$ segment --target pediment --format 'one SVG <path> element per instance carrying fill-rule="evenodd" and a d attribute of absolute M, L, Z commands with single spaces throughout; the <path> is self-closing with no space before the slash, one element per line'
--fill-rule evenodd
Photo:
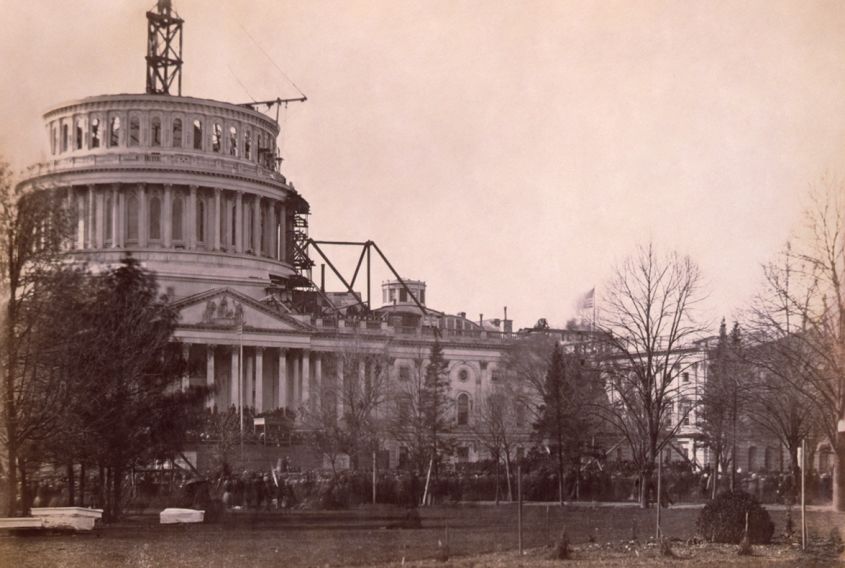
<path fill-rule="evenodd" d="M 232 289 L 224 288 L 201 293 L 175 303 L 180 315 L 180 325 L 214 328 L 236 328 L 241 326 L 252 329 L 290 331 L 306 331 L 311 327 L 289 315 L 280 313 L 271 307 Z"/>

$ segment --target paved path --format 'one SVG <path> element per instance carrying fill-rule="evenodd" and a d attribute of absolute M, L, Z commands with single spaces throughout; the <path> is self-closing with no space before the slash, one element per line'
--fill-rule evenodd
<path fill-rule="evenodd" d="M 570 507 L 618 508 L 639 508 L 639 503 L 633 501 L 615 502 L 586 501 L 565 501 L 562 505 Z M 698 509 L 703 508 L 704 502 L 682 503 L 671 504 L 670 509 Z M 806 505 L 807 511 L 822 512 L 834 512 L 832 505 Z M 525 506 L 557 506 L 560 504 L 556 501 L 546 502 L 530 501 L 524 501 Z M 762 504 L 766 509 L 770 510 L 783 511 L 787 510 L 788 506 L 781 504 Z M 471 501 L 462 503 L 468 505 L 476 504 L 479 505 L 496 505 L 495 501 Z M 796 505 L 791 508 L 795 511 L 800 511 L 800 506 Z M 507 505 L 508 501 L 499 501 L 499 505 Z"/>

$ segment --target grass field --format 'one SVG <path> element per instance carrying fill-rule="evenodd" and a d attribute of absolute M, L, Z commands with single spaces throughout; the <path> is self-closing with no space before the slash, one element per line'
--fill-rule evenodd
<path fill-rule="evenodd" d="M 226 522 L 213 525 L 159 526 L 155 517 L 139 517 L 102 529 L 98 535 L 70 535 L 0 536 L 0 567 L 101 567 L 124 566 L 153 567 L 199 567 L 400 565 L 404 557 L 406 565 L 429 565 L 438 554 L 438 542 L 448 544 L 451 566 L 542 566 L 560 563 L 547 560 L 548 548 L 565 525 L 578 566 L 676 565 L 681 559 L 660 559 L 656 548 L 647 541 L 654 533 L 654 511 L 633 508 L 532 506 L 524 507 L 524 545 L 528 554 L 520 558 L 515 552 L 518 543 L 515 505 L 438 507 L 421 510 L 422 529 L 394 529 L 403 512 L 389 509 L 366 509 L 339 512 L 239 513 L 231 515 Z M 746 558 L 737 557 L 733 546 L 686 544 L 682 542 L 694 536 L 697 509 L 664 509 L 664 534 L 678 540 L 673 547 L 688 565 L 703 566 L 827 565 L 834 561 L 825 548 L 817 545 L 815 554 L 803 554 L 793 545 L 785 542 L 767 547 L 755 547 L 756 557 Z M 812 512 L 809 517 L 810 530 L 820 543 L 827 538 L 833 526 L 845 528 L 845 515 L 828 512 Z M 772 511 L 777 536 L 784 532 L 785 511 Z M 638 545 L 630 542 L 636 534 Z"/>

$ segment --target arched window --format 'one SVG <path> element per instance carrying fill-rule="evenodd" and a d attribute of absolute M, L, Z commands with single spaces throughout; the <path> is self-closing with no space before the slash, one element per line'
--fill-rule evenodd
<path fill-rule="evenodd" d="M 106 193 L 104 201 L 104 224 L 105 238 L 106 242 L 111 242 L 113 227 L 113 213 L 112 196 Z"/>
<path fill-rule="evenodd" d="M 469 419 L 469 395 L 465 393 L 461 393 L 458 397 L 457 402 L 457 422 L 459 426 L 468 425 Z"/>
<path fill-rule="evenodd" d="M 212 151 L 218 153 L 219 153 L 221 149 L 222 137 L 222 126 L 218 123 L 214 123 L 212 131 Z"/>
<path fill-rule="evenodd" d="M 252 160 L 251 149 L 251 137 L 250 132 L 244 132 L 244 157 L 248 160 Z"/>
<path fill-rule="evenodd" d="M 182 120 L 179 118 L 174 118 L 172 125 L 172 146 L 176 148 L 182 148 Z"/>
<path fill-rule="evenodd" d="M 55 155 L 58 149 L 58 128 L 54 125 L 51 130 L 51 153 Z"/>
<path fill-rule="evenodd" d="M 171 230 L 173 239 L 179 241 L 183 240 L 183 199 L 179 196 L 174 196 L 172 204 L 172 213 Z"/>
<path fill-rule="evenodd" d="M 128 196 L 126 202 L 126 237 L 127 241 L 137 241 L 139 234 L 139 214 L 137 197 L 133 194 Z"/>
<path fill-rule="evenodd" d="M 62 152 L 66 152 L 69 149 L 70 141 L 69 125 L 65 123 L 62 126 Z"/>
<path fill-rule="evenodd" d="M 83 123 L 82 119 L 76 119 L 75 138 L 75 146 L 77 150 L 81 150 L 83 147 L 83 140 L 84 136 L 83 129 Z"/>
<path fill-rule="evenodd" d="M 161 120 L 158 116 L 151 118 L 151 146 L 157 147 L 161 146 Z"/>
<path fill-rule="evenodd" d="M 198 242 L 205 242 L 206 210 L 204 199 L 197 199 L 196 237 Z"/>
<path fill-rule="evenodd" d="M 193 120 L 193 148 L 196 150 L 203 150 L 203 129 L 202 124 L 199 119 Z"/>
<path fill-rule="evenodd" d="M 90 133 L 91 137 L 90 142 L 90 148 L 96 148 L 100 147 L 101 140 L 100 129 L 100 120 L 97 118 L 92 118 L 90 122 Z"/>
<path fill-rule="evenodd" d="M 161 239 L 161 201 L 158 197 L 154 196 L 149 200 L 149 238 L 153 240 L 157 240 Z"/>
<path fill-rule="evenodd" d="M 140 120 L 138 116 L 134 116 L 130 118 L 129 131 L 129 135 L 128 146 L 133 147 L 139 146 L 140 140 Z"/>
<path fill-rule="evenodd" d="M 121 126 L 119 117 L 115 116 L 111 118 L 110 129 L 109 147 L 115 147 L 119 145 L 120 133 L 120 128 Z"/>
<path fill-rule="evenodd" d="M 229 130 L 229 154 L 232 156 L 238 157 L 238 142 L 237 129 L 232 125 Z"/>

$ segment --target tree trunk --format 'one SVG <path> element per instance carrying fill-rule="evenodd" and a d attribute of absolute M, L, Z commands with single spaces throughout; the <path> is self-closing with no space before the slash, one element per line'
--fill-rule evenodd
<path fill-rule="evenodd" d="M 9 432 L 7 448 L 7 458 L 8 470 L 6 512 L 6 516 L 12 517 L 17 515 L 17 497 L 18 493 L 17 460 L 17 455 L 16 434 L 12 433 L 13 427 L 9 427 L 9 422 L 7 419 L 7 432 Z"/>
<path fill-rule="evenodd" d="M 718 490 L 719 474 L 719 469 L 721 457 L 721 452 L 718 450 L 715 454 L 715 460 L 713 466 L 712 480 L 711 495 L 711 499 L 715 499 L 717 495 Z"/>
<path fill-rule="evenodd" d="M 25 458 L 19 457 L 18 461 L 20 472 L 21 496 L 21 504 L 20 508 L 22 516 L 29 516 L 31 501 L 29 492 Z"/>
<path fill-rule="evenodd" d="M 499 504 L 500 496 L 499 486 L 500 476 L 500 457 L 497 453 L 496 458 L 495 481 L 495 502 L 497 506 Z"/>
<path fill-rule="evenodd" d="M 511 461 L 508 452 L 505 457 L 506 457 L 506 474 L 508 493 L 508 501 L 513 503 L 513 495 L 511 477 Z"/>
<path fill-rule="evenodd" d="M 121 517 L 122 489 L 122 472 L 121 468 L 117 467 L 112 470 L 111 479 L 112 477 L 113 492 L 112 507 L 113 509 L 112 520 L 117 520 Z"/>
<path fill-rule="evenodd" d="M 85 464 L 84 462 L 80 464 L 80 480 L 79 501 L 79 506 L 84 507 L 85 505 L 85 492 L 86 470 Z"/>
<path fill-rule="evenodd" d="M 74 465 L 72 461 L 69 461 L 66 466 L 66 470 L 68 489 L 68 499 L 67 506 L 74 506 L 75 496 L 75 478 Z"/>
<path fill-rule="evenodd" d="M 641 508 L 646 509 L 650 507 L 650 495 L 649 491 L 651 482 L 651 471 L 645 468 L 640 471 L 640 489 L 639 500 Z"/>
<path fill-rule="evenodd" d="M 845 511 L 845 432 L 837 432 L 837 444 L 834 453 L 834 472 L 833 495 L 833 504 L 836 511 Z"/>

